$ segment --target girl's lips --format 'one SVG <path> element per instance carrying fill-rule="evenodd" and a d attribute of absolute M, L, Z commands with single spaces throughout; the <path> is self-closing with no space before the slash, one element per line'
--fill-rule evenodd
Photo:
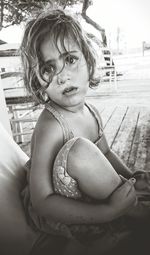
<path fill-rule="evenodd" d="M 66 88 L 63 90 L 63 95 L 71 95 L 77 92 L 78 88 L 73 86 Z"/>

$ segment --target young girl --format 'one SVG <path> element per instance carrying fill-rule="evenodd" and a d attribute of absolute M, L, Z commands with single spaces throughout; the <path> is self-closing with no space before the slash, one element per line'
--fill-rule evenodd
<path fill-rule="evenodd" d="M 130 231 L 127 218 L 121 216 L 126 215 L 136 207 L 136 201 L 137 197 L 134 185 L 135 181 L 131 172 L 113 152 L 109 148 L 103 131 L 101 119 L 97 110 L 93 106 L 88 104 L 85 99 L 88 88 L 96 86 L 100 80 L 96 76 L 96 62 L 90 40 L 87 35 L 82 29 L 78 21 L 70 15 L 65 14 L 63 10 L 54 10 L 50 12 L 42 14 L 36 19 L 29 22 L 26 28 L 21 48 L 21 54 L 25 77 L 25 84 L 29 91 L 39 101 L 46 105 L 40 116 L 34 131 L 31 144 L 31 158 L 27 165 L 27 174 L 28 184 L 22 193 L 24 204 L 30 223 L 35 228 L 50 234 L 60 235 L 79 240 L 84 245 L 92 248 L 91 254 L 99 254 L 106 249 L 110 249 L 116 245 L 120 239 Z M 76 163 L 81 161 L 68 161 L 69 168 L 65 161 L 70 150 L 72 147 L 73 153 L 73 159 L 80 157 L 89 145 L 89 151 L 97 153 L 94 160 L 98 157 L 95 173 L 95 163 L 87 166 L 80 163 L 77 168 Z M 106 179 L 104 175 L 105 170 L 112 182 L 109 190 L 103 186 L 99 192 L 98 180 Z M 55 160 L 58 153 L 63 146 L 71 142 L 69 149 L 67 145 L 63 153 Z M 78 146 L 73 148 L 76 141 Z M 58 168 L 58 164 L 60 157 L 61 161 Z M 123 176 L 121 179 L 116 173 Z M 98 243 L 98 248 L 94 249 L 94 244 L 96 248 Z M 83 167 L 81 172 L 80 164 Z M 101 196 L 102 190 L 105 193 Z M 65 158 L 64 153 L 68 153 Z M 67 190 L 66 194 L 63 188 Z M 98 164 L 100 165 L 98 172 Z"/>

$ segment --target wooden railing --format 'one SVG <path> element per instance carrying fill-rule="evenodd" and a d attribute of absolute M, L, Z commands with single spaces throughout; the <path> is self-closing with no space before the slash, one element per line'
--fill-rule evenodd
<path fill-rule="evenodd" d="M 116 73 L 116 69 L 112 54 L 111 50 L 109 48 L 105 47 L 101 48 L 101 49 L 104 60 L 103 64 L 101 68 L 102 73 L 102 77 L 101 80 L 105 82 L 107 82 L 108 81 L 111 86 L 113 81 L 115 89 L 117 89 Z"/>
<path fill-rule="evenodd" d="M 14 139 L 17 143 L 21 143 L 24 142 L 26 136 L 30 137 L 32 133 L 36 123 L 37 119 L 34 114 L 35 110 L 39 108 L 39 106 L 34 103 L 32 97 L 28 95 L 24 87 L 23 82 L 23 80 L 21 84 L 20 80 L 22 79 L 22 73 L 19 71 L 14 70 L 13 72 L 1 72 L 0 77 L 1 75 L 1 80 L 2 86 L 5 85 L 3 88 L 8 114 L 12 132 Z M 27 124 L 29 124 L 31 128 L 26 128 Z M 7 79 L 9 79 L 9 80 L 8 84 L 6 83 Z M 19 83 L 16 82 L 19 80 Z M 10 77 L 12 78 L 10 81 Z"/>
<path fill-rule="evenodd" d="M 7 104 L 10 117 L 10 121 L 12 132 L 14 139 L 17 143 L 23 143 L 25 140 L 25 136 L 31 137 L 29 136 L 31 135 L 36 123 L 37 119 L 34 115 L 34 112 L 37 108 L 38 107 L 32 104 L 34 103 L 26 103 L 22 104 Z M 26 127 L 27 123 L 29 124 L 30 122 L 30 128 L 28 128 Z"/>

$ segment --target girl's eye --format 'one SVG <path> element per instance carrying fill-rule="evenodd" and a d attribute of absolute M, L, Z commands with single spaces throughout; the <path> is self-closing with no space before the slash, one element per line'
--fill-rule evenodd
<path fill-rule="evenodd" d="M 65 60 L 66 64 L 73 64 L 77 61 L 77 57 L 69 55 L 68 55 Z"/>
<path fill-rule="evenodd" d="M 44 80 L 48 82 L 50 82 L 52 79 L 55 73 L 55 69 L 57 69 L 52 65 L 47 63 L 45 64 L 41 67 L 41 74 Z"/>
<path fill-rule="evenodd" d="M 55 67 L 51 65 L 50 65 L 46 64 L 48 65 L 43 66 L 43 74 L 50 74 L 55 72 Z"/>

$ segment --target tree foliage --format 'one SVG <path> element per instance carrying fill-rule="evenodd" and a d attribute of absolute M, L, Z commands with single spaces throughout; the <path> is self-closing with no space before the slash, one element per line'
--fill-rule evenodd
<path fill-rule="evenodd" d="M 65 8 L 70 5 L 81 3 L 84 1 L 80 0 L 59 0 L 55 1 L 45 0 L 41 1 L 35 0 L 0 0 L 0 26 L 1 28 L 16 24 L 20 24 L 21 22 L 26 20 L 31 14 L 39 12 L 42 8 L 44 8 L 49 5 L 57 5 L 63 7 L 61 8 Z"/>
<path fill-rule="evenodd" d="M 89 17 L 88 17 L 86 13 L 89 6 L 93 4 L 92 0 L 53 0 L 55 1 L 49 0 L 45 0 L 41 1 L 35 0 L 0 0 L 0 31 L 3 27 L 7 27 L 11 25 L 18 24 L 19 24 L 24 21 L 31 15 L 37 14 L 41 9 L 50 7 L 51 6 L 61 6 L 64 10 L 67 6 L 71 6 L 75 4 L 82 4 L 81 13 L 82 17 L 86 20 L 85 21 L 93 26 L 98 30 L 99 30 L 102 36 L 102 40 L 104 44 L 106 44 L 106 40 L 105 31 L 104 29 L 100 27 L 100 25 L 95 22 Z"/>
<path fill-rule="evenodd" d="M 0 3 L 0 24 L 1 28 L 16 24 L 20 24 L 23 20 L 24 22 L 28 16 L 32 13 L 38 11 L 46 5 L 49 1 L 47 0 L 40 1 L 34 0 L 1 0 Z"/>

